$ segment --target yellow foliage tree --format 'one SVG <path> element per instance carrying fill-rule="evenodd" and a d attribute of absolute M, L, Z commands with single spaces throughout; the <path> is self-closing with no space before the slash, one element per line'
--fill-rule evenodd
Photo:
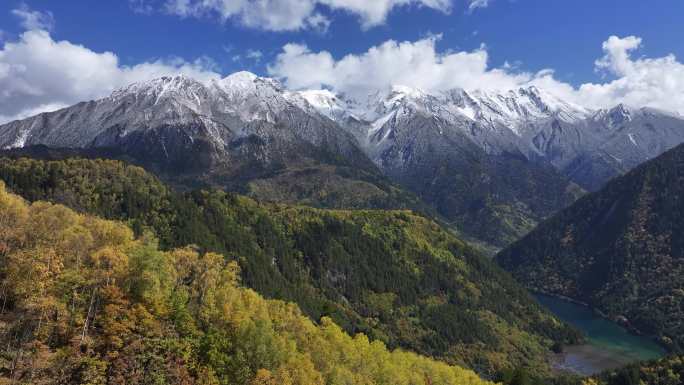
<path fill-rule="evenodd" d="M 0 359 L 0 381 L 20 383 L 77 383 L 88 384 L 121 383 L 139 384 L 146 383 L 274 385 L 373 384 L 412 385 L 440 384 L 478 385 L 486 383 L 473 372 L 401 350 L 389 351 L 382 342 L 369 340 L 365 335 L 349 336 L 328 317 L 315 324 L 294 304 L 264 298 L 254 291 L 240 286 L 240 271 L 236 262 L 214 253 L 202 254 L 191 247 L 166 252 L 158 249 L 156 241 L 149 234 L 135 240 L 132 231 L 123 224 L 79 214 L 62 206 L 39 202 L 30 205 L 6 191 L 0 182 L 0 274 L 3 306 L 0 315 L 0 344 L 9 348 Z"/>

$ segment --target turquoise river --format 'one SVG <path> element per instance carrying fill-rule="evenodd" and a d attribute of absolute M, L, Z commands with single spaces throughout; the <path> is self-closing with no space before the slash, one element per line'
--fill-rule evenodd
<path fill-rule="evenodd" d="M 535 295 L 538 301 L 563 320 L 584 332 L 589 339 L 585 345 L 566 347 L 564 353 L 556 356 L 556 369 L 565 370 L 584 375 L 590 375 L 608 369 L 616 368 L 635 361 L 656 359 L 665 355 L 665 350 L 650 338 L 642 336 L 633 335 L 617 324 L 597 315 L 587 307 L 556 298 L 544 295 Z"/>

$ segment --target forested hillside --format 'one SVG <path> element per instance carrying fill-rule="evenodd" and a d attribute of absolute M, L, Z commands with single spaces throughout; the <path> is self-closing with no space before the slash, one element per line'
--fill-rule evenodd
<path fill-rule="evenodd" d="M 276 300 L 266 300 L 252 290 L 241 287 L 239 265 L 216 253 L 202 253 L 190 247 L 160 252 L 154 238 L 148 235 L 136 239 L 133 232 L 123 224 L 77 213 L 63 206 L 39 201 L 29 205 L 19 197 L 7 193 L 0 181 L 0 279 L 2 290 L 0 321 L 0 342 L 4 348 L 0 360 L 0 382 L 10 384 L 248 384 L 253 385 L 298 384 L 485 384 L 475 373 L 403 351 L 390 351 L 381 343 L 360 334 L 352 338 L 327 317 L 317 325 L 303 315 L 296 305 Z"/>
<path fill-rule="evenodd" d="M 158 236 L 163 250 L 194 243 L 202 251 L 218 252 L 240 264 L 244 284 L 267 297 L 295 301 L 313 321 L 328 316 L 350 333 L 362 332 L 393 347 L 401 347 L 438 357 L 450 363 L 459 363 L 491 375 L 505 368 L 526 366 L 541 374 L 547 373 L 546 353 L 555 342 L 571 343 L 579 340 L 579 335 L 543 310 L 510 276 L 433 222 L 407 211 L 336 211 L 278 205 L 263 205 L 245 197 L 217 191 L 173 192 L 144 170 L 115 161 L 76 159 L 50 162 L 26 159 L 3 159 L 0 163 L 0 176 L 12 190 L 30 200 L 49 200 L 65 204 L 78 210 L 128 222 L 138 235 L 149 229 Z"/>
<path fill-rule="evenodd" d="M 582 199 L 540 226 L 529 235 L 498 255 L 497 260 L 530 288 L 568 297 L 587 303 L 631 328 L 650 335 L 656 335 L 662 343 L 678 353 L 684 350 L 684 236 L 684 146 L 680 146 L 612 181 L 603 189 Z"/>
<path fill-rule="evenodd" d="M 256 164 L 249 164 L 237 171 L 242 175 L 232 175 L 221 167 L 208 171 L 183 172 L 174 167 L 165 167 L 142 156 L 134 157 L 117 148 L 53 148 L 41 145 L 0 150 L 0 157 L 18 158 L 22 157 L 46 160 L 63 160 L 75 157 L 93 159 L 114 159 L 139 166 L 159 177 L 166 184 L 174 189 L 189 191 L 202 188 L 206 189 L 213 188 L 237 193 L 260 201 L 293 204 L 302 204 L 320 208 L 363 209 L 410 209 L 436 218 L 436 211 L 413 194 L 393 183 L 371 165 L 370 168 L 352 164 L 330 154 L 316 154 L 324 160 L 286 165 L 277 163 L 267 168 L 260 167 Z M 199 160 L 185 159 L 187 163 L 194 165 Z"/>
<path fill-rule="evenodd" d="M 681 356 L 673 356 L 650 362 L 636 363 L 617 370 L 608 371 L 592 378 L 584 381 L 582 385 L 639 385 L 643 384 L 654 385 L 679 385 L 684 383 L 684 358 Z"/>

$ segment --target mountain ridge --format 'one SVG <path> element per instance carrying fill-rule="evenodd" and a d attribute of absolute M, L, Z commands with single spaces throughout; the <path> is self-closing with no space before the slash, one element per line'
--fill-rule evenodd
<path fill-rule="evenodd" d="M 120 161 L 76 159 L 47 161 L 25 158 L 15 159 L 0 157 L 0 177 L 9 189 L 31 201 L 42 200 L 63 204 L 81 212 L 127 222 L 138 235 L 156 234 L 161 249 L 172 249 L 180 245 L 194 245 L 201 250 L 221 253 L 241 266 L 243 284 L 256 290 L 265 297 L 296 302 L 305 314 L 315 321 L 326 315 L 351 334 L 361 332 L 392 347 L 400 347 L 468 366 L 490 376 L 503 369 L 524 366 L 546 373 L 549 368 L 546 356 L 552 343 L 575 343 L 581 336 L 539 306 L 524 289 L 490 259 L 481 255 L 464 242 L 431 220 L 409 211 L 385 210 L 328 210 L 299 206 L 260 203 L 243 196 L 216 190 L 174 191 L 148 172 Z"/>
<path fill-rule="evenodd" d="M 261 199 L 335 208 L 415 208 L 429 205 L 468 238 L 488 249 L 498 250 L 531 230 L 537 223 L 573 202 L 587 190 L 594 190 L 611 178 L 684 141 L 684 119 L 650 109 L 635 109 L 622 106 L 598 112 L 564 101 L 537 87 L 526 87 L 500 93 L 480 91 L 453 90 L 436 93 L 399 85 L 372 93 L 362 101 L 324 90 L 288 91 L 279 81 L 240 71 L 225 78 L 200 82 L 184 76 L 165 77 L 133 84 L 113 92 L 109 97 L 0 126 L 0 147 L 7 148 L 40 145 L 71 148 L 115 148 L 169 179 L 223 187 Z"/>
<path fill-rule="evenodd" d="M 424 382 L 446 384 L 490 384 L 471 371 L 398 349 L 391 351 L 381 342 L 361 334 L 349 335 L 328 317 L 311 321 L 295 303 L 269 299 L 241 285 L 243 276 L 238 263 L 227 256 L 200 251 L 192 245 L 163 252 L 150 234 L 137 237 L 126 224 L 77 212 L 64 206 L 41 201 L 30 204 L 18 196 L 7 192 L 0 180 L 0 225 L 4 256 L 0 259 L 3 305 L 0 326 L 3 353 L 0 359 L 0 380 L 4 383 L 55 384 L 284 384 L 371 383 L 411 384 Z M 130 173 L 144 178 L 142 169 L 129 169 Z"/>
<path fill-rule="evenodd" d="M 684 264 L 684 244 L 681 235 L 684 227 L 681 220 L 684 209 L 681 198 L 684 194 L 684 145 L 681 145 L 613 180 L 599 191 L 584 197 L 546 221 L 525 237 L 499 253 L 496 258 L 499 263 L 530 288 L 568 297 L 588 304 L 633 329 L 658 338 L 660 342 L 671 350 L 681 353 L 684 348 L 682 316 Z"/>
<path fill-rule="evenodd" d="M 373 144 L 370 138 L 379 130 L 409 110 L 440 118 L 447 124 L 454 126 L 489 154 L 519 151 L 530 160 L 540 160 L 550 164 L 586 189 L 595 190 L 612 177 L 622 174 L 642 162 L 652 158 L 684 141 L 684 118 L 675 112 L 669 112 L 648 107 L 635 107 L 619 104 L 611 108 L 589 109 L 563 100 L 535 86 L 522 87 L 512 90 L 498 92 L 457 89 L 432 93 L 411 87 L 393 86 L 381 97 L 376 96 L 365 103 L 343 97 L 328 91 L 301 91 L 300 96 L 309 101 L 313 108 L 322 114 L 345 125 L 347 121 L 365 121 L 369 138 L 364 142 L 367 146 Z M 573 178 L 576 173 L 564 172 L 571 163 L 577 167 L 578 159 L 597 152 L 603 152 L 617 163 L 608 175 L 597 175 L 592 178 Z M 653 140 L 643 147 L 636 136 L 648 137 L 639 129 L 653 125 L 648 119 L 664 120 L 667 127 L 659 131 Z M 633 154 L 623 147 L 628 143 L 636 147 Z M 633 126 L 635 121 L 643 124 L 637 127 Z M 564 130 L 575 136 L 571 138 Z M 558 138 L 566 140 L 565 145 Z"/>
<path fill-rule="evenodd" d="M 166 77 L 133 84 L 113 92 L 109 97 L 3 125 L 0 129 L 0 147 L 32 147 L 43 145 L 54 148 L 89 149 L 110 149 L 112 153 L 119 153 L 181 187 L 209 185 L 249 194 L 267 200 L 277 195 L 288 202 L 305 200 L 315 206 L 327 205 L 330 196 L 352 191 L 350 207 L 420 208 L 415 199 L 392 184 L 365 155 L 352 136 L 324 117 L 308 114 L 286 100 L 278 83 L 249 73 L 238 73 L 222 79 L 203 83 L 185 76 Z M 305 186 L 304 192 L 291 188 L 280 191 L 283 181 Z M 314 175 L 316 180 L 326 186 L 325 190 L 316 190 L 306 175 Z"/>

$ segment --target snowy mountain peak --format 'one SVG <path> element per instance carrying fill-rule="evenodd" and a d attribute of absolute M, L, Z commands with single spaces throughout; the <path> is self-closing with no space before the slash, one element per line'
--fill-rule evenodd
<path fill-rule="evenodd" d="M 390 89 L 389 95 L 386 98 L 390 100 L 398 98 L 420 98 L 425 96 L 426 92 L 421 89 L 402 85 L 393 85 Z"/>
<path fill-rule="evenodd" d="M 259 78 L 257 75 L 251 72 L 247 71 L 239 71 L 229 75 L 224 78 L 224 81 L 235 82 L 252 82 L 258 78 Z"/>
<path fill-rule="evenodd" d="M 156 95 L 160 97 L 168 93 L 176 93 L 183 92 L 194 89 L 202 88 L 204 84 L 184 75 L 181 74 L 172 76 L 166 76 L 146 81 L 137 82 L 116 90 L 109 96 L 114 99 L 118 99 L 124 96 L 133 94 L 138 95 Z"/>
<path fill-rule="evenodd" d="M 144 115 L 150 117 L 169 116 L 182 116 L 186 119 L 193 119 L 193 115 L 211 118 L 218 113 L 237 116 L 244 121 L 252 121 L 256 120 L 273 121 L 275 116 L 289 105 L 282 86 L 277 80 L 261 77 L 249 72 L 243 71 L 229 75 L 224 78 L 201 82 L 183 75 L 166 76 L 143 82 L 138 82 L 114 92 L 109 99 L 112 103 L 119 103 L 124 99 L 128 100 L 133 109 L 140 112 L 147 111 Z M 148 110 L 155 107 L 154 112 Z"/>
<path fill-rule="evenodd" d="M 232 141 L 267 132 L 275 138 L 291 135 L 281 127 L 297 128 L 296 135 L 322 143 L 327 135 L 353 136 L 369 158 L 382 167 L 401 169 L 405 163 L 422 159 L 425 151 L 438 156 L 475 147 L 492 156 L 504 154 L 522 154 L 531 160 L 549 163 L 559 170 L 568 170 L 577 181 L 592 188 L 614 173 L 623 171 L 684 141 L 684 118 L 648 108 L 635 109 L 622 104 L 610 109 L 593 111 L 567 101 L 542 88 L 531 86 L 502 91 L 457 89 L 433 91 L 399 85 L 388 87 L 354 98 L 328 90 L 289 91 L 276 80 L 243 71 L 218 79 L 202 82 L 183 75 L 169 76 L 132 84 L 116 91 L 109 97 L 0 126 L 0 147 L 17 147 L 40 144 L 62 147 L 111 146 L 130 140 L 139 144 L 142 137 L 165 145 L 175 145 L 179 156 L 198 139 L 209 140 L 215 148 L 226 148 Z"/>
<path fill-rule="evenodd" d="M 185 75 L 181 74 L 170 76 L 164 76 L 146 81 L 137 82 L 117 90 L 112 93 L 112 97 L 116 99 L 126 95 L 135 94 L 146 95 L 159 94 L 160 96 L 167 95 L 181 95 L 189 93 L 195 93 L 202 88 L 208 96 L 210 89 L 219 90 L 228 93 L 236 95 L 247 93 L 254 93 L 259 85 L 280 89 L 280 85 L 276 80 L 265 78 L 261 78 L 254 74 L 246 71 L 242 71 L 229 75 L 222 79 L 214 79 L 208 82 L 201 82 Z"/>
<path fill-rule="evenodd" d="M 368 123 L 369 134 L 377 130 L 387 123 L 397 121 L 388 119 L 391 115 L 407 119 L 415 113 L 438 118 L 443 121 L 455 124 L 466 122 L 476 123 L 486 127 L 500 127 L 496 130 L 507 130 L 518 136 L 523 135 L 533 122 L 556 120 L 567 122 L 578 122 L 591 116 L 592 112 L 580 106 L 564 101 L 548 92 L 535 86 L 525 87 L 502 92 L 457 89 L 435 92 L 429 92 L 416 87 L 394 85 L 386 89 L 372 92 L 364 99 L 355 99 L 336 94 L 328 90 L 308 90 L 287 93 L 289 99 L 304 108 L 312 109 L 325 116 L 344 125 L 349 118 Z"/>
<path fill-rule="evenodd" d="M 304 109 L 312 108 L 318 113 L 335 121 L 342 120 L 348 115 L 351 108 L 346 101 L 342 99 L 332 92 L 328 90 L 323 89 L 321 90 L 308 90 L 296 92 L 289 92 L 285 94 L 287 98 Z"/>
<path fill-rule="evenodd" d="M 235 90 L 233 91 L 242 90 L 252 90 L 256 87 L 255 83 L 259 77 L 253 73 L 245 71 L 240 71 L 227 76 L 225 78 L 215 81 L 215 84 L 219 86 L 222 90 Z"/>
<path fill-rule="evenodd" d="M 283 87 L 277 80 L 270 78 L 266 78 L 260 77 L 250 72 L 242 71 L 229 75 L 222 79 L 213 82 L 216 87 L 224 91 L 232 94 L 249 93 L 253 93 L 260 88 L 271 88 L 275 91 L 280 93 L 283 92 Z"/>
<path fill-rule="evenodd" d="M 637 114 L 639 114 L 640 110 L 631 107 L 625 104 L 621 103 L 610 109 L 603 109 L 599 110 L 594 114 L 593 119 L 594 121 L 603 122 L 607 126 L 611 128 L 615 128 L 631 122 Z"/>

